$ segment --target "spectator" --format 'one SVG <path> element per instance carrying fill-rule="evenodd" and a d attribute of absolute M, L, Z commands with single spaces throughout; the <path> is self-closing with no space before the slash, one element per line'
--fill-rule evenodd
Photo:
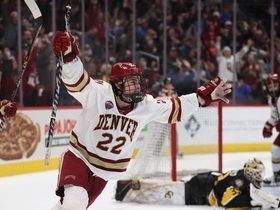
<path fill-rule="evenodd" d="M 241 59 L 249 50 L 253 43 L 252 40 L 249 39 L 244 47 L 234 55 L 232 55 L 232 51 L 230 47 L 227 46 L 223 47 L 222 52 L 220 48 L 216 49 L 217 53 L 218 70 L 218 74 L 220 77 L 224 77 L 228 79 L 229 82 L 233 83 L 235 79 L 234 79 L 236 75 L 236 70 L 237 66 L 236 64 L 241 61 Z M 219 46 L 218 44 L 215 46 Z"/>
<path fill-rule="evenodd" d="M 168 98 L 177 96 L 176 92 L 172 83 L 171 78 L 167 77 L 168 78 L 165 78 L 162 82 L 158 97 L 166 98 L 166 97 Z"/>
<path fill-rule="evenodd" d="M 228 21 L 232 21 L 233 17 L 232 12 L 228 6 L 225 6 L 222 11 L 221 14 L 220 18 L 221 22 L 222 25 L 226 25 L 227 20 Z"/>
<path fill-rule="evenodd" d="M 34 106 L 35 102 L 33 97 L 33 93 L 36 89 L 37 85 L 39 85 L 39 82 L 38 75 L 36 67 L 35 58 L 36 57 L 38 48 L 35 46 L 30 56 L 30 58 L 23 75 L 22 81 L 23 89 L 23 102 L 24 106 Z M 29 48 L 30 47 L 28 43 L 24 43 L 22 53 L 22 57 L 24 60 L 26 56 Z"/>
<path fill-rule="evenodd" d="M 238 79 L 236 89 L 236 104 L 249 104 L 253 103 L 252 92 L 252 90 L 250 86 L 246 83 L 244 81 L 243 77 L 240 75 L 238 75 Z"/>
<path fill-rule="evenodd" d="M 0 50 L 0 99 L 10 98 L 14 89 L 16 73 L 18 65 L 18 63 L 12 53 L 8 47 L 4 48 L 4 51 Z"/>
<path fill-rule="evenodd" d="M 250 86 L 253 92 L 256 92 L 258 88 L 261 79 L 260 76 L 260 67 L 257 62 L 256 63 L 255 56 L 252 54 L 248 54 L 246 58 L 246 59 L 245 63 L 241 66 L 240 71 L 240 75 L 241 73 L 244 82 Z"/>
<path fill-rule="evenodd" d="M 52 89 L 53 79 L 53 70 L 52 72 L 50 68 L 51 58 L 51 48 L 50 41 L 47 35 L 43 35 L 38 38 L 37 45 L 38 50 L 35 59 L 36 67 L 38 74 L 39 83 L 45 87 L 46 89 L 50 90 Z"/>
<path fill-rule="evenodd" d="M 203 67 L 201 72 L 200 79 L 203 83 L 206 81 L 208 81 L 213 79 L 218 76 L 218 71 L 216 62 L 207 61 L 209 62 L 203 62 Z"/>
<path fill-rule="evenodd" d="M 17 51 L 17 47 L 18 25 L 18 13 L 15 11 L 9 12 L 9 7 L 8 9 L 9 4 L 9 1 L 7 0 L 3 0 L 1 4 L 1 11 L 3 19 L 4 29 L 5 27 L 4 34 L 4 45 L 10 49 L 12 55 L 15 55 Z"/>

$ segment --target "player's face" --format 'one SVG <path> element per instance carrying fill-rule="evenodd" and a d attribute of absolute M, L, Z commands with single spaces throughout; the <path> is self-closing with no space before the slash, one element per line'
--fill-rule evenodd
<path fill-rule="evenodd" d="M 125 94 L 129 94 L 136 93 L 141 91 L 141 81 L 140 76 L 133 76 L 125 78 L 124 83 L 124 92 Z"/>

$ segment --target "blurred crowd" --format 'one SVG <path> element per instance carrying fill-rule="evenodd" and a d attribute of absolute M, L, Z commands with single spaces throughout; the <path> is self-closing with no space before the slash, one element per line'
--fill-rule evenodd
<path fill-rule="evenodd" d="M 163 0 L 138 0 L 136 4 L 136 43 L 137 65 L 142 68 L 148 83 L 148 92 L 156 97 L 161 95 L 166 84 L 172 84 L 173 92 L 179 95 L 195 92 L 198 85 L 218 76 L 227 78 L 234 86 L 234 90 L 231 96 L 235 104 L 261 104 L 268 103 L 263 88 L 263 81 L 269 73 L 280 73 L 280 20 L 275 16 L 273 27 L 271 27 L 271 18 L 270 1 L 261 2 L 256 0 L 237 0 L 238 9 L 236 22 L 234 23 L 232 1 L 210 0 L 201 0 L 201 21 L 198 20 L 198 5 L 196 0 L 169 0 L 167 4 L 166 24 L 167 46 L 166 59 L 167 71 L 163 72 L 163 41 L 164 37 Z M 70 25 L 72 34 L 76 37 L 81 46 L 82 37 L 85 44 L 80 56 L 90 76 L 99 79 L 108 80 L 111 65 L 116 62 L 132 62 L 133 58 L 132 51 L 133 32 L 132 19 L 132 0 L 108 0 L 108 36 L 106 36 L 105 21 L 105 0 L 85 0 L 84 17 L 86 23 L 83 27 L 81 23 L 82 8 L 80 0 L 72 0 Z M 16 0 L 1 0 L 0 16 L 0 100 L 11 97 L 20 67 L 20 63 L 25 57 L 31 42 L 35 27 L 32 15 L 22 1 L 21 8 L 21 34 L 18 34 L 18 17 Z M 51 17 L 53 0 L 36 0 L 42 13 L 44 22 L 27 67 L 22 79 L 22 86 L 23 106 L 51 106 L 56 66 L 56 62 L 51 50 L 51 45 L 53 33 L 52 27 L 53 21 Z M 64 15 L 65 1 L 59 0 L 56 3 L 56 17 L 55 24 L 58 31 L 64 28 Z M 65 89 L 61 87 L 60 105 L 76 105 L 77 102 L 65 93 Z M 109 37 L 109 49 L 107 55 L 105 49 L 106 37 Z M 21 37 L 21 48 L 19 52 L 18 37 Z M 273 28 L 272 34 L 274 41 L 271 45 L 271 28 Z M 19 101 L 20 91 L 15 99 Z M 234 40 L 233 31 L 237 35 Z M 273 64 L 269 61 L 273 60 Z M 154 57 L 158 58 L 159 62 Z"/>

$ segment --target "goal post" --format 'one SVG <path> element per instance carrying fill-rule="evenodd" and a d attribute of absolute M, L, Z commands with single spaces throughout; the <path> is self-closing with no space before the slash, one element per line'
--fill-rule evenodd
<path fill-rule="evenodd" d="M 184 176 L 193 175 L 205 171 L 213 170 L 222 172 L 222 103 L 217 103 L 209 107 L 201 108 L 196 111 L 185 121 L 175 124 L 164 124 L 156 122 L 152 122 L 147 125 L 146 131 L 138 147 L 137 155 L 134 158 L 128 168 L 128 178 L 147 179 L 158 179 L 171 180 L 175 181 Z"/>

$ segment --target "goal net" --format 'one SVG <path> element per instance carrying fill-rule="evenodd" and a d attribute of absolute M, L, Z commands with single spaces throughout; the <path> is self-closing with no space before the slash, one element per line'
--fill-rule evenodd
<path fill-rule="evenodd" d="M 212 170 L 222 171 L 221 165 L 222 161 L 221 156 L 222 149 L 221 145 L 221 108 L 217 105 L 200 109 L 199 109 L 186 120 L 182 122 L 172 125 L 155 122 L 149 123 L 144 133 L 144 137 L 140 141 L 137 153 L 128 168 L 128 177 L 133 179 L 154 179 L 177 180 L 184 176 L 193 175 L 202 172 Z"/>

